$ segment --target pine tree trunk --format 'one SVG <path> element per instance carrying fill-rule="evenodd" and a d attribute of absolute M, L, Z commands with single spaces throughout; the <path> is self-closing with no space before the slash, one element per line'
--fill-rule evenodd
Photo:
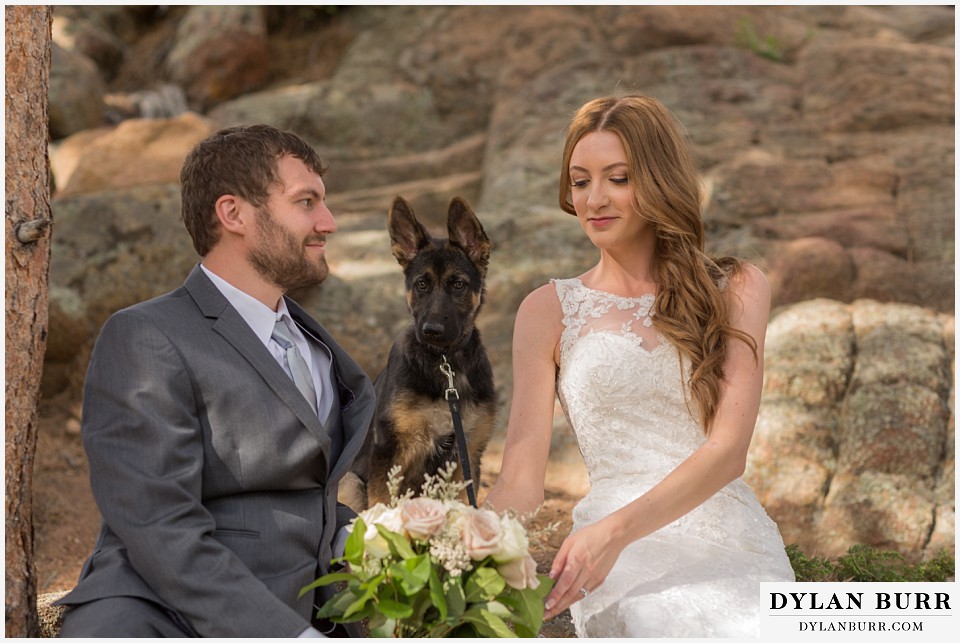
<path fill-rule="evenodd" d="M 46 344 L 48 312 L 47 303 L 51 224 L 49 177 L 47 150 L 48 128 L 47 96 L 51 59 L 52 8 L 48 6 L 5 6 L 6 89 L 5 178 L 6 201 L 5 218 L 6 262 L 6 413 L 5 440 L 6 526 L 5 536 L 6 616 L 6 637 L 39 637 L 36 603 L 37 590 L 33 548 L 32 483 L 36 439 L 39 387 Z"/>

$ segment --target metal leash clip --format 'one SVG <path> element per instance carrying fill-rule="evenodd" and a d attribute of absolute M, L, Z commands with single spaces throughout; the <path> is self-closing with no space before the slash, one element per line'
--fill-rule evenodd
<path fill-rule="evenodd" d="M 449 400 L 451 392 L 459 401 L 459 395 L 454 383 L 455 374 L 445 355 L 442 355 L 442 362 L 439 367 L 441 372 L 448 378 L 448 387 L 445 392 L 445 399 Z"/>

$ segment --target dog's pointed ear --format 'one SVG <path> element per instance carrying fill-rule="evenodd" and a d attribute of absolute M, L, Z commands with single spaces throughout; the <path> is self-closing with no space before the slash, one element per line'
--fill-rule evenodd
<path fill-rule="evenodd" d="M 459 196 L 452 199 L 448 212 L 448 236 L 450 241 L 464 249 L 475 265 L 485 274 L 490 254 L 491 244 L 480 222 L 466 201 Z"/>
<path fill-rule="evenodd" d="M 417 220 L 409 203 L 401 197 L 397 195 L 390 209 L 388 217 L 388 229 L 391 241 L 391 248 L 393 254 L 401 266 L 405 268 L 409 263 L 430 241 L 430 235 L 426 230 Z"/>

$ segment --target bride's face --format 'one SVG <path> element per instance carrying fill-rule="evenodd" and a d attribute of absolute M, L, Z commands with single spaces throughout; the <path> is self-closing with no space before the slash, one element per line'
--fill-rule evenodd
<path fill-rule="evenodd" d="M 646 232 L 652 229 L 638 213 L 633 179 L 630 175 L 626 154 L 619 136 L 610 131 L 596 131 L 586 135 L 577 142 L 571 155 L 569 168 L 572 202 L 581 225 L 593 243 L 602 249 L 637 241 Z"/>

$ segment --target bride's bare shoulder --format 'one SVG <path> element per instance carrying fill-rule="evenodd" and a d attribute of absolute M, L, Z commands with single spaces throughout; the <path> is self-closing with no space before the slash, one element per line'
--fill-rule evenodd
<path fill-rule="evenodd" d="M 516 323 L 518 328 L 537 328 L 547 332 L 562 329 L 562 320 L 563 316 L 561 304 L 554 283 L 550 282 L 535 289 L 526 295 L 520 304 L 517 314 Z"/>

